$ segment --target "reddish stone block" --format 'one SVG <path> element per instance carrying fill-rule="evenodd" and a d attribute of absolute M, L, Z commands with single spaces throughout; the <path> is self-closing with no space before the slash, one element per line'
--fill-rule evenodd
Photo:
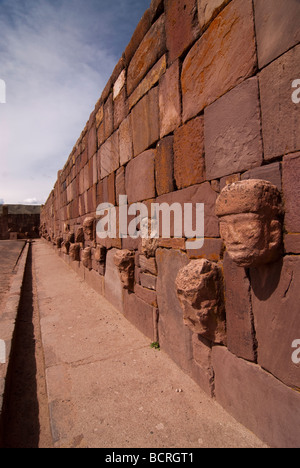
<path fill-rule="evenodd" d="M 135 156 L 139 154 L 148 148 L 159 139 L 159 115 L 158 92 L 158 88 L 153 88 L 147 95 L 143 97 L 133 109 L 131 114 L 132 118 L 133 144 Z"/>
<path fill-rule="evenodd" d="M 205 109 L 205 150 L 206 172 L 208 180 L 219 178 L 231 174 L 251 169 L 262 164 L 263 156 L 261 133 L 260 110 L 258 92 L 258 82 L 257 78 L 251 78 L 238 86 L 227 94 Z"/>
<path fill-rule="evenodd" d="M 156 308 L 157 308 L 157 296 L 156 291 L 148 289 L 143 287 L 138 284 L 134 284 L 134 293 L 141 299 L 148 304 Z"/>
<path fill-rule="evenodd" d="M 104 136 L 106 140 L 113 133 L 114 127 L 114 108 L 113 97 L 112 93 L 110 93 L 105 104 L 104 105 Z"/>
<path fill-rule="evenodd" d="M 121 124 L 119 130 L 119 142 L 120 160 L 120 164 L 123 165 L 127 163 L 133 156 L 133 139 L 132 134 L 131 115 L 129 115 Z"/>
<path fill-rule="evenodd" d="M 285 251 L 285 253 L 290 254 L 300 254 L 300 234 L 287 234 L 284 239 Z"/>
<path fill-rule="evenodd" d="M 300 379 L 299 366 L 293 363 L 292 358 L 292 343 L 300 337 L 296 335 L 300 328 L 300 317 L 299 312 L 300 292 L 298 279 L 300 275 L 300 256 L 286 256 L 282 260 L 266 266 L 260 269 L 251 269 L 252 301 L 257 342 L 258 364 L 271 373 L 287 385 L 300 388 Z"/>
<path fill-rule="evenodd" d="M 295 428 L 299 426 L 300 416 L 300 394 L 289 388 L 257 365 L 238 358 L 229 352 L 226 347 L 215 346 L 212 350 L 212 364 L 215 376 L 215 393 L 217 401 L 221 405 L 241 423 L 252 431 L 267 444 L 275 448 L 295 448 L 300 446 L 300 434 Z"/>
<path fill-rule="evenodd" d="M 241 358 L 255 362 L 256 360 L 256 351 L 255 353 L 256 344 L 253 325 L 250 283 L 244 268 L 238 267 L 230 258 L 226 253 L 223 264 L 225 284 L 226 323 L 228 347 L 229 351 Z"/>
<path fill-rule="evenodd" d="M 255 0 L 254 3 L 258 54 L 259 66 L 262 68 L 269 63 L 281 55 L 295 45 L 300 42 L 300 31 L 298 23 L 295 19 L 300 17 L 300 3 L 296 0 L 287 0 L 283 2 L 280 0 Z"/>
<path fill-rule="evenodd" d="M 129 96 L 149 70 L 155 63 L 165 52 L 165 25 L 164 23 L 165 19 L 163 14 L 154 24 L 147 33 L 141 42 L 129 65 L 127 73 L 127 90 Z"/>
<path fill-rule="evenodd" d="M 166 53 L 152 68 L 138 86 L 133 92 L 130 96 L 128 100 L 129 108 L 130 109 L 153 87 L 159 80 L 161 76 L 165 73 L 167 64 L 166 61 Z"/>
<path fill-rule="evenodd" d="M 183 54 L 198 36 L 200 31 L 198 23 L 197 12 L 197 0 L 185 0 L 184 2 L 171 0 L 165 0 L 166 22 L 166 28 L 167 46 L 169 53 L 169 62 L 171 63 Z"/>
<path fill-rule="evenodd" d="M 164 9 L 164 0 L 151 0 L 150 9 L 150 15 L 152 23 L 154 21 L 163 13 Z"/>
<path fill-rule="evenodd" d="M 125 50 L 124 54 L 127 65 L 129 64 L 131 60 L 142 41 L 146 34 L 149 30 L 151 26 L 150 10 L 148 9 L 147 9 L 144 14 L 137 26 L 130 41 Z"/>
<path fill-rule="evenodd" d="M 101 123 L 98 128 L 97 131 L 98 148 L 102 145 L 105 140 L 104 123 L 105 122 L 101 122 Z"/>
<path fill-rule="evenodd" d="M 128 103 L 126 99 L 126 90 L 124 86 L 114 101 L 114 129 L 117 129 L 121 123 L 126 117 L 128 113 Z"/>
<path fill-rule="evenodd" d="M 139 277 L 141 286 L 148 289 L 156 291 L 157 280 L 157 277 L 153 275 L 148 273 L 142 272 L 141 267 L 139 270 Z"/>
<path fill-rule="evenodd" d="M 281 163 L 274 163 L 268 165 L 252 169 L 241 175 L 241 180 L 256 179 L 269 181 L 274 185 L 281 191 L 282 187 L 281 174 Z"/>
<path fill-rule="evenodd" d="M 114 248 L 107 252 L 106 262 L 105 281 L 105 296 L 107 300 L 117 308 L 120 312 L 123 312 L 123 285 L 120 278 L 119 271 L 117 267 L 114 262 L 114 257 L 118 250 Z"/>
<path fill-rule="evenodd" d="M 124 293 L 124 314 L 127 319 L 146 336 L 152 341 L 157 341 L 157 309 L 150 305 L 145 302 L 141 299 L 135 294 L 129 293 L 126 290 Z"/>
<path fill-rule="evenodd" d="M 174 166 L 173 157 L 173 137 L 171 136 L 163 139 L 157 144 L 157 148 L 155 160 L 155 166 L 156 188 L 158 195 L 168 193 L 174 190 L 174 179 L 173 164 Z"/>
<path fill-rule="evenodd" d="M 155 150 L 148 150 L 129 162 L 126 168 L 125 179 L 125 186 L 129 204 L 149 199 L 155 197 L 155 185 L 154 174 L 155 154 Z"/>
<path fill-rule="evenodd" d="M 208 341 L 196 334 L 192 334 L 192 340 L 193 352 L 194 364 L 192 372 L 192 377 L 205 392 L 213 398 L 214 375 L 211 363 L 211 356 L 212 352 L 211 345 Z"/>
<path fill-rule="evenodd" d="M 215 214 L 215 206 L 217 197 L 217 193 L 213 190 L 208 182 L 200 185 L 196 185 L 182 190 L 177 191 L 158 197 L 155 201 L 160 204 L 166 203 L 170 206 L 174 203 L 180 203 L 182 207 L 182 212 L 184 212 L 184 203 L 191 203 L 195 208 L 197 203 L 204 203 L 204 233 L 205 237 L 219 237 L 219 221 Z M 174 229 L 172 221 L 171 224 L 171 236 L 174 235 Z M 182 231 L 184 235 L 184 222 L 183 224 Z"/>
<path fill-rule="evenodd" d="M 115 183 L 116 187 L 116 204 L 119 205 L 119 196 L 122 195 L 126 195 L 125 182 L 125 171 L 124 167 L 121 167 L 118 171 L 117 170 Z"/>
<path fill-rule="evenodd" d="M 205 170 L 204 147 L 204 117 L 197 117 L 176 130 L 174 136 L 174 175 L 177 187 L 180 189 L 206 181 Z"/>
<path fill-rule="evenodd" d="M 146 272 L 150 273 L 154 275 L 157 275 L 157 269 L 156 262 L 154 257 L 147 258 L 147 257 L 143 255 L 139 255 L 139 267 L 140 267 L 142 272 Z"/>
<path fill-rule="evenodd" d="M 102 180 L 103 185 L 102 193 L 103 197 L 103 203 L 107 202 L 113 205 L 116 205 L 115 186 L 115 174 L 114 172 L 107 177 Z"/>
<path fill-rule="evenodd" d="M 96 127 L 94 124 L 89 131 L 88 134 L 88 144 L 87 142 L 88 148 L 88 159 L 92 159 L 91 158 L 97 151 L 97 138 Z"/>
<path fill-rule="evenodd" d="M 100 151 L 101 178 L 102 179 L 114 171 L 118 169 L 119 165 L 119 136 L 117 131 L 101 146 Z"/>
<path fill-rule="evenodd" d="M 206 238 L 205 238 L 204 242 L 204 246 L 200 249 L 188 249 L 187 252 L 189 258 L 192 259 L 199 259 L 203 258 L 207 259 L 211 261 L 218 261 L 222 258 L 223 248 L 224 248 L 222 239 Z"/>
<path fill-rule="evenodd" d="M 283 162 L 282 168 L 283 190 L 285 205 L 285 229 L 289 232 L 293 232 L 300 233 L 300 215 L 299 211 L 300 201 L 300 153 L 296 153 L 284 157 Z"/>
<path fill-rule="evenodd" d="M 175 130 L 181 124 L 181 102 L 179 82 L 180 77 L 179 66 L 179 61 L 177 60 L 166 72 L 160 79 L 159 90 L 160 127 L 160 136 L 161 138 Z"/>
<path fill-rule="evenodd" d="M 210 23 L 224 7 L 228 4 L 230 0 L 198 0 L 198 17 L 199 23 L 201 30 L 205 29 L 206 26 L 210 24 Z"/>
<path fill-rule="evenodd" d="M 228 91 L 252 75 L 256 68 L 256 50 L 252 4 L 252 0 L 233 0 L 218 16 L 203 35 L 192 48 L 183 62 L 182 77 L 183 109 L 183 121 L 188 120 Z"/>
<path fill-rule="evenodd" d="M 175 280 L 180 269 L 187 265 L 189 261 L 186 255 L 179 251 L 163 249 L 156 250 L 156 258 L 158 270 L 157 287 L 157 298 L 159 310 L 159 340 L 161 348 L 165 352 L 183 369 L 190 374 L 192 370 L 193 349 L 192 346 L 192 332 L 184 325 L 183 318 L 183 314 L 176 292 Z"/>
<path fill-rule="evenodd" d="M 299 77 L 300 49 L 300 44 L 288 52 L 274 62 L 263 70 L 260 75 L 260 84 L 262 119 L 262 124 L 264 147 L 264 158 L 268 160 L 282 155 L 300 150 L 300 119 L 299 104 L 295 104 L 292 100 L 292 94 L 294 90 L 292 86 L 293 81 Z"/>

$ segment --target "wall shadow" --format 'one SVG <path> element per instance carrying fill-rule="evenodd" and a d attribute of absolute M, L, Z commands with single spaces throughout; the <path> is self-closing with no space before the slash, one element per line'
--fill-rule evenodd
<path fill-rule="evenodd" d="M 38 448 L 39 442 L 40 427 L 39 420 L 39 406 L 37 394 L 37 382 L 36 378 L 37 370 L 35 354 L 35 340 L 33 320 L 33 314 L 34 310 L 33 301 L 32 251 L 32 247 L 30 245 L 24 277 L 19 308 L 16 323 L 12 344 L 12 348 L 4 396 L 2 419 L 2 437 L 1 448 Z"/>

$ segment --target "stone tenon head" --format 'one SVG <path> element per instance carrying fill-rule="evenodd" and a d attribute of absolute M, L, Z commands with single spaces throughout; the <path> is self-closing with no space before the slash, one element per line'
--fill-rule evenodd
<path fill-rule="evenodd" d="M 281 197 L 279 190 L 269 182 L 261 180 L 246 180 L 227 185 L 222 191 L 216 202 L 216 213 L 220 220 L 220 231 L 228 253 L 235 263 L 243 267 L 254 267 L 272 262 L 278 259 L 281 253 L 282 235 L 282 219 L 283 213 Z"/>

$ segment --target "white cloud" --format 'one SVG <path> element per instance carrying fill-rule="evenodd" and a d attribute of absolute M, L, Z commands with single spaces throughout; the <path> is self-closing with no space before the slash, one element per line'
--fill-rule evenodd
<path fill-rule="evenodd" d="M 5 0 L 0 3 L 0 45 L 1 61 L 0 78 L 6 81 L 6 104 L 0 104 L 0 186 L 2 194 L 9 203 L 16 203 L 28 199 L 45 201 L 55 182 L 57 171 L 62 168 L 72 148 L 80 134 L 116 63 L 116 57 L 97 41 L 101 38 L 101 27 L 105 31 L 107 27 L 108 14 L 94 18 L 87 9 L 84 17 L 84 7 L 88 2 L 73 1 L 74 11 L 70 6 L 70 2 L 66 0 L 26 0 L 18 1 Z"/>

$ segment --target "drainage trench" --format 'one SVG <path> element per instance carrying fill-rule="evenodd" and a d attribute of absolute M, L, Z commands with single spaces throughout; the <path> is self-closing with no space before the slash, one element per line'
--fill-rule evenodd
<path fill-rule="evenodd" d="M 44 359 L 40 331 L 39 314 L 36 295 L 36 289 L 35 274 L 33 266 L 33 259 L 32 246 L 30 244 L 25 271 L 19 308 L 15 328 L 4 397 L 3 416 L 3 439 L 1 444 L 3 448 L 46 448 L 52 446 L 52 441 L 49 420 L 48 405 L 46 388 Z"/>

